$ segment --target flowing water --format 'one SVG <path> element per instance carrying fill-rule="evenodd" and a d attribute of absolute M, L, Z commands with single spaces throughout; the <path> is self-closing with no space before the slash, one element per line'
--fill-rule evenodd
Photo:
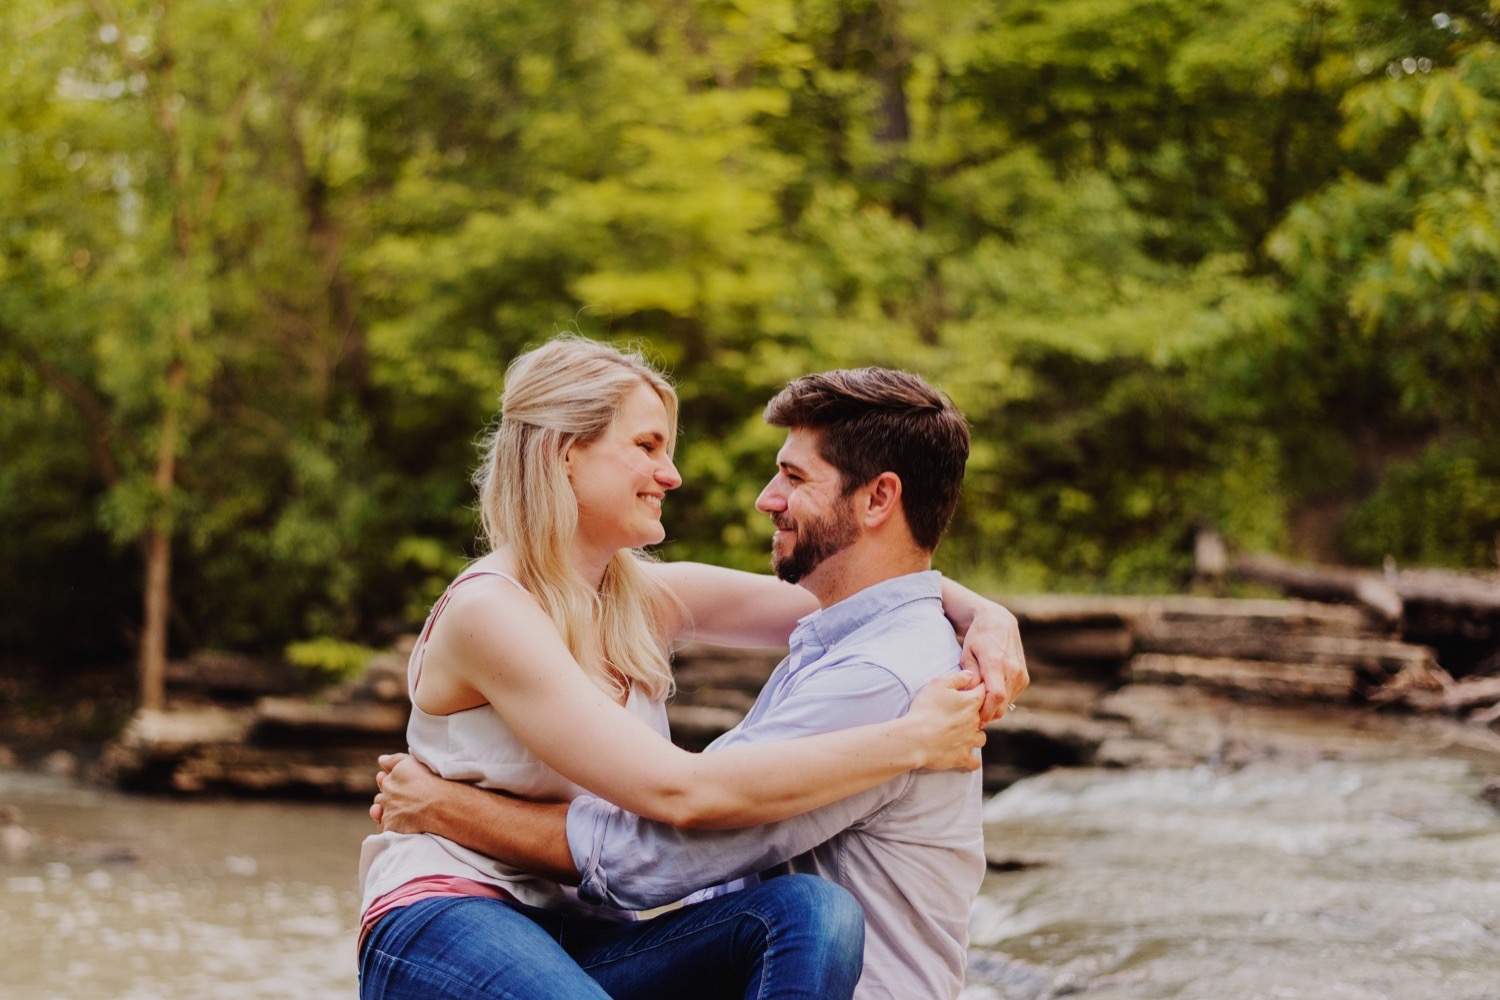
<path fill-rule="evenodd" d="M 1074 995 L 1095 998 L 1306 998 L 1310 1000 L 1476 1000 L 1500 998 L 1500 813 L 1478 797 L 1483 781 L 1464 760 L 1318 761 L 1307 767 L 1264 761 L 1227 774 L 1210 770 L 1052 772 L 1015 785 L 987 804 L 987 840 L 1044 859 L 1037 867 L 991 874 L 971 920 L 973 955 L 968 998 L 1016 1000 Z"/>
<path fill-rule="evenodd" d="M 1340 757 L 1257 760 L 1232 770 L 1059 770 L 1028 779 L 992 799 L 986 810 L 991 851 L 1019 860 L 1014 870 L 992 872 L 973 912 L 970 980 L 962 1000 L 1037 1000 L 1065 996 L 1100 998 L 1327 998 L 1331 1000 L 1497 1000 L 1500 996 L 1500 813 L 1479 796 L 1498 756 L 1430 755 L 1423 747 L 1385 741 L 1382 750 Z M 0 771 L 0 804 L 18 807 L 33 842 L 20 861 L 0 856 L 0 996 L 12 1000 L 203 1000 L 285 997 L 320 1000 L 353 998 L 357 844 L 370 827 L 362 805 L 136 798 L 18 770 Z M 0 831 L 0 845 L 21 846 L 14 828 Z"/>
<path fill-rule="evenodd" d="M 8 861 L 0 854 L 0 956 L 0 996 L 10 1000 L 250 1000 L 294 997 L 312 1000 L 355 997 L 356 862 L 360 840 L 372 827 L 362 808 L 354 805 L 159 799 L 81 788 L 60 779 L 0 770 L 0 803 L 20 808 L 25 826 L 36 838 L 28 860 Z"/>

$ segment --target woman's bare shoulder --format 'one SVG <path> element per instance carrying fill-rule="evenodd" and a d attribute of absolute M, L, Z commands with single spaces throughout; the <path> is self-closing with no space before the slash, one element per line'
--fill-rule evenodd
<path fill-rule="evenodd" d="M 516 638 L 533 630 L 540 624 L 551 625 L 533 596 L 508 577 L 483 572 L 464 579 L 449 592 L 447 602 L 434 624 L 429 642 L 461 657 L 478 654 L 489 658 L 515 645 Z"/>

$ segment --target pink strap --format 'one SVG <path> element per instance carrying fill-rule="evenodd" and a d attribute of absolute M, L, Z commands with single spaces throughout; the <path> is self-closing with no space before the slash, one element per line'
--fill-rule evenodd
<path fill-rule="evenodd" d="M 506 580 L 524 592 L 524 589 L 516 579 L 508 574 L 491 570 L 477 570 L 460 576 L 450 583 L 433 607 L 415 646 L 409 664 L 409 697 L 414 698 L 425 656 L 426 645 L 436 621 L 448 602 L 455 588 L 466 581 L 483 576 L 495 576 Z"/>

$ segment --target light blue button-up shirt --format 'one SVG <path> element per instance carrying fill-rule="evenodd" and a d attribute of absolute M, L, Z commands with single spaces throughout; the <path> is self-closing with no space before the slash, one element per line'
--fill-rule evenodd
<path fill-rule="evenodd" d="M 956 997 L 962 985 L 969 911 L 985 871 L 979 772 L 911 772 L 863 793 L 788 820 L 749 829 L 726 831 L 682 830 L 635 816 L 591 795 L 574 799 L 566 821 L 570 849 L 581 876 L 580 897 L 636 910 L 663 905 L 701 889 L 759 873 L 797 871 L 816 873 L 844 885 L 861 903 L 866 913 L 865 967 L 856 1000 Z M 958 667 L 959 647 L 940 604 L 941 574 L 929 571 L 886 580 L 801 620 L 791 637 L 789 654 L 777 667 L 742 723 L 714 742 L 709 749 L 799 737 L 899 717 L 925 683 Z"/>

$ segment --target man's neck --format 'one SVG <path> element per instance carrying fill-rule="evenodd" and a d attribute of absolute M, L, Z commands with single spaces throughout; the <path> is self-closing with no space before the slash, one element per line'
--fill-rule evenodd
<path fill-rule="evenodd" d="M 855 544 L 827 559 L 799 583 L 817 598 L 821 608 L 828 608 L 870 587 L 894 578 L 931 569 L 931 552 L 915 548 Z"/>

